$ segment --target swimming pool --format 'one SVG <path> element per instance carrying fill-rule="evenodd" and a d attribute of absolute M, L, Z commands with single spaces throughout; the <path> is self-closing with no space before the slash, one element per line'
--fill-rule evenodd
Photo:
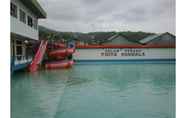
<path fill-rule="evenodd" d="M 105 65 L 98 64 L 100 65 L 76 65 L 71 69 L 67 70 L 63 70 L 41 71 L 35 74 L 23 73 L 18 73 L 12 76 L 11 85 L 11 113 L 12 118 L 175 118 L 175 64 L 113 64 Z"/>

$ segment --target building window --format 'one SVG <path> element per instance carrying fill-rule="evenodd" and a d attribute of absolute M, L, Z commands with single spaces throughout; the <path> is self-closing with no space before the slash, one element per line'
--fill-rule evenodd
<path fill-rule="evenodd" d="M 23 56 L 23 45 L 22 41 L 16 40 L 16 45 L 15 43 L 16 48 L 15 52 L 16 58 L 16 60 L 21 61 Z"/>
<path fill-rule="evenodd" d="M 17 51 L 16 50 L 17 54 L 18 56 L 19 54 L 19 56 L 23 54 L 23 51 L 22 46 L 18 46 L 16 47 Z"/>
<path fill-rule="evenodd" d="M 33 27 L 33 21 L 32 17 L 28 16 L 27 18 L 28 22 L 28 25 L 31 27 Z"/>
<path fill-rule="evenodd" d="M 22 10 L 20 8 L 20 20 L 21 22 L 26 23 L 26 13 Z"/>
<path fill-rule="evenodd" d="M 14 39 L 12 39 L 11 42 L 11 57 L 14 57 L 15 55 L 14 47 L 15 49 Z"/>
<path fill-rule="evenodd" d="M 38 25 L 38 20 L 36 19 L 34 19 L 34 27 L 37 31 Z"/>
<path fill-rule="evenodd" d="M 16 45 L 22 45 L 22 41 L 16 40 Z"/>
<path fill-rule="evenodd" d="M 11 16 L 15 17 L 16 19 L 17 17 L 17 6 L 15 4 L 11 3 Z"/>

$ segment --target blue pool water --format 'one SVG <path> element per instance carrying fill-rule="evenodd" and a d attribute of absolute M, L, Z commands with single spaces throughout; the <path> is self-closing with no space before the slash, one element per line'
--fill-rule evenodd
<path fill-rule="evenodd" d="M 103 65 L 75 65 L 72 69 L 66 70 L 41 71 L 34 74 L 20 72 L 13 75 L 11 81 L 11 117 L 14 118 L 175 118 L 175 64 L 115 64 Z"/>

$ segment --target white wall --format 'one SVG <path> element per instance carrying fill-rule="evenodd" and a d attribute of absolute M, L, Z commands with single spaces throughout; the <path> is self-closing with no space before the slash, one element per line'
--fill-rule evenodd
<path fill-rule="evenodd" d="M 15 4 L 17 6 L 18 14 L 17 13 L 18 17 L 16 18 L 15 18 L 11 16 L 11 32 L 17 34 L 33 39 L 38 40 L 38 31 L 37 29 L 39 28 L 35 29 L 33 28 L 35 27 L 31 27 L 27 25 L 27 15 L 31 16 L 33 19 L 37 19 L 35 15 L 27 8 L 18 0 L 11 0 L 11 2 Z M 20 7 L 26 14 L 26 24 L 20 21 L 19 18 L 19 11 Z"/>
<path fill-rule="evenodd" d="M 136 59 L 175 59 L 175 49 L 173 48 L 141 48 L 130 49 L 124 48 L 126 49 L 110 49 L 109 51 L 113 52 L 117 50 L 120 50 L 117 52 L 117 56 L 101 56 L 102 53 L 111 53 L 106 49 L 76 49 L 76 51 L 74 55 L 74 59 L 77 60 L 119 60 Z M 132 51 L 138 51 L 136 52 L 142 56 L 136 55 L 138 56 L 122 56 L 121 53 L 128 53 L 128 50 L 130 54 L 134 52 L 130 52 Z"/>

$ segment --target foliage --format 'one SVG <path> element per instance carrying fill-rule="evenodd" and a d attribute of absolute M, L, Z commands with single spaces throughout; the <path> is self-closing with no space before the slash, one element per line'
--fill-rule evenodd
<path fill-rule="evenodd" d="M 57 31 L 41 26 L 39 26 L 39 35 L 40 39 L 45 39 L 55 41 L 57 42 L 62 41 L 67 42 L 72 40 L 76 40 L 78 39 L 77 36 L 85 36 L 89 35 L 91 38 L 91 36 L 112 35 L 118 34 L 123 36 L 127 38 L 127 39 L 135 42 L 140 42 L 138 41 L 150 35 L 154 34 L 155 33 L 141 32 L 143 31 L 135 32 L 130 31 L 114 32 L 116 31 L 108 32 L 91 32 L 87 33 L 73 32 L 63 32 Z M 86 41 L 87 42 L 91 44 L 101 44 L 105 42 L 107 40 L 100 38 L 98 38 L 90 40 L 92 38 L 88 39 Z M 80 40 L 79 38 L 80 42 L 81 40 L 81 38 Z M 84 40 L 81 41 L 84 41 L 86 40 Z"/>

